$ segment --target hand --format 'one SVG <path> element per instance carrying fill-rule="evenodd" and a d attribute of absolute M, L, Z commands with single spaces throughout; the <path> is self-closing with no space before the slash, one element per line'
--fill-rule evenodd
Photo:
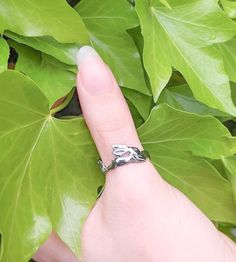
<path fill-rule="evenodd" d="M 89 262 L 179 262 L 230 262 L 236 261 L 236 247 L 234 243 L 218 231 L 207 217 L 187 198 L 179 191 L 162 180 L 150 161 L 130 164 L 114 169 L 107 174 L 104 191 L 89 215 L 84 226 L 82 236 L 82 262 Z M 78 93 L 86 122 L 102 159 L 107 166 L 112 160 L 111 145 L 116 144 L 122 144 L 142 148 L 131 116 L 124 98 L 110 70 L 98 56 L 92 48 L 84 47 L 79 50 L 78 61 L 79 68 L 78 81 Z M 41 262 L 52 261 L 74 261 L 74 255 L 66 248 L 61 246 L 61 242 L 58 237 L 49 239 L 36 255 L 36 259 Z M 58 253 L 69 254 L 67 260 L 58 258 L 51 258 L 47 255 L 48 261 L 40 258 L 46 253 L 50 253 L 49 247 L 53 244 Z"/>

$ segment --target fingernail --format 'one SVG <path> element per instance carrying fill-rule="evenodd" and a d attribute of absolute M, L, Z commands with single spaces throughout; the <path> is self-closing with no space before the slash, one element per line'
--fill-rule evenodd
<path fill-rule="evenodd" d="M 96 51 L 91 47 L 89 46 L 85 46 L 81 48 L 80 48 L 77 54 L 77 64 L 79 71 L 79 87 L 77 88 L 84 88 L 89 94 L 94 95 L 98 95 L 98 94 L 110 91 L 113 87 L 114 86 L 113 77 L 111 73 L 107 68 L 107 67 Z"/>

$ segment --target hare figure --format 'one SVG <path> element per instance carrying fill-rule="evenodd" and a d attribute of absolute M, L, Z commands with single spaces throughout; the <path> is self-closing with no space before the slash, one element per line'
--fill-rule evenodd
<path fill-rule="evenodd" d="M 140 151 L 138 148 L 134 147 L 130 147 L 123 145 L 113 145 L 112 148 L 113 149 L 112 153 L 115 157 L 110 165 L 106 167 L 104 163 L 100 160 L 99 159 L 98 163 L 101 169 L 104 173 L 106 173 L 111 169 L 116 168 L 114 167 L 125 165 L 123 164 L 131 163 L 142 162 L 146 160 L 148 156 L 146 152 L 144 151 Z"/>

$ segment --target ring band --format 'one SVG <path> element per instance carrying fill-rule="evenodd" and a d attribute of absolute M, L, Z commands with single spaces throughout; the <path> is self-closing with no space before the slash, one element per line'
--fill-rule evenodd
<path fill-rule="evenodd" d="M 97 160 L 99 161 L 97 162 L 101 170 L 104 174 L 108 173 L 109 171 L 116 168 L 117 167 L 122 166 L 129 163 L 137 163 L 146 161 L 150 157 L 148 152 L 144 150 L 142 151 L 135 147 L 131 147 L 124 145 L 113 145 L 112 148 L 113 149 L 112 154 L 113 154 L 115 158 L 114 158 L 109 166 L 106 166 L 101 159 Z"/>

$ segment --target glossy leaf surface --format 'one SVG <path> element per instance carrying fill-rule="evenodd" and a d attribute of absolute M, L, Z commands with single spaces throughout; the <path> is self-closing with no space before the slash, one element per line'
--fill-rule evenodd
<path fill-rule="evenodd" d="M 236 82 L 236 69 L 235 71 L 236 65 L 236 55 L 235 57 L 236 51 L 236 37 L 234 37 L 234 38 L 227 42 L 216 45 L 216 46 L 222 55 L 224 62 L 225 68 L 231 81 Z"/>
<path fill-rule="evenodd" d="M 236 202 L 236 157 L 235 155 L 227 158 L 223 158 L 222 160 L 224 164 L 227 174 L 232 186 L 234 194 L 235 204 Z"/>
<path fill-rule="evenodd" d="M 177 109 L 202 115 L 210 115 L 223 118 L 231 118 L 230 116 L 225 113 L 215 109 L 213 109 L 200 102 L 194 98 L 190 89 L 188 85 L 187 84 L 183 84 L 183 85 L 172 86 L 163 90 L 163 91 L 158 101 L 158 104 L 163 103 L 165 103 Z"/>
<path fill-rule="evenodd" d="M 73 113 L 82 114 L 77 98 L 66 108 L 67 112 L 60 112 L 61 120 L 52 116 L 51 105 L 59 98 L 66 95 L 75 84 L 75 76 L 77 69 L 75 60 L 78 49 L 85 44 L 91 44 L 111 68 L 117 79 L 126 98 L 144 148 L 150 152 L 152 162 L 165 180 L 185 194 L 211 219 L 220 225 L 219 229 L 230 235 L 225 225 L 231 230 L 236 223 L 236 178 L 236 139 L 233 135 L 236 131 L 234 118 L 236 110 L 232 100 L 236 102 L 236 27 L 234 19 L 234 2 L 226 0 L 120 0 L 110 1 L 82 0 L 74 9 L 63 0 L 48 1 L 4 0 L 0 2 L 0 33 L 5 33 L 0 39 L 0 208 L 0 262 L 27 262 L 52 231 L 56 230 L 60 236 L 76 254 L 80 256 L 80 238 L 81 226 L 97 196 L 97 188 L 105 182 L 96 165 L 98 155 L 83 118 L 73 117 Z M 5 39 L 16 51 L 12 49 L 9 57 L 9 49 Z M 9 58 L 9 67 L 17 69 L 6 71 Z"/>
<path fill-rule="evenodd" d="M 26 261 L 37 249 L 50 233 L 52 228 L 56 230 L 67 244 L 78 254 L 81 223 L 95 199 L 97 187 L 103 183 L 103 178 L 99 174 L 96 162 L 98 156 L 86 126 L 82 118 L 62 120 L 53 118 L 49 114 L 49 106 L 47 101 L 33 81 L 16 71 L 6 71 L 0 75 L 1 87 L 4 91 L 0 99 L 1 115 L 3 123 L 0 130 L 0 140 L 2 156 L 0 163 L 0 183 L 1 189 L 0 204 L 4 215 L 0 217 L 0 231 L 2 235 L 2 261 Z M 179 111 L 163 104 L 153 110 L 149 119 L 138 131 L 143 144 L 150 153 L 154 164 L 165 179 L 185 193 L 189 197 L 213 220 L 236 223 L 231 187 L 208 162 L 195 155 L 219 158 L 236 152 L 234 139 L 220 122 L 211 117 L 205 117 Z M 21 239 L 20 243 L 15 241 L 15 237 Z M 209 128 L 204 128 L 207 121 Z M 210 183 L 213 188 L 208 188 Z M 11 95 L 17 92 L 17 96 Z"/>
<path fill-rule="evenodd" d="M 62 120 L 53 118 L 49 114 L 49 106 L 47 100 L 32 80 L 16 71 L 6 71 L 0 75 L 1 89 L 0 105 L 1 117 L 0 140 L 1 147 L 0 170 L 0 204 L 1 208 L 0 225 L 0 230 L 2 234 L 1 261 L 8 262 L 18 261 L 23 262 L 28 260 L 49 235 L 52 229 L 56 230 L 65 242 L 78 254 L 81 223 L 95 200 L 97 187 L 102 184 L 103 180 L 99 173 L 96 163 L 98 156 L 84 122 L 82 118 Z"/>
<path fill-rule="evenodd" d="M 76 63 L 75 58 L 77 52 L 80 45 L 76 44 L 70 44 L 60 43 L 58 42 L 52 38 L 47 36 L 39 37 L 25 37 L 8 31 L 4 34 L 6 35 L 17 42 L 20 43 L 27 45 L 31 47 L 44 53 L 54 57 L 62 62 L 66 64 L 73 65 L 77 64 Z"/>
<path fill-rule="evenodd" d="M 219 7 L 215 0 L 192 0 L 188 1 L 180 0 L 170 0 L 169 2 L 171 9 L 164 6 L 158 1 L 136 0 L 136 9 L 138 13 L 144 38 L 144 63 L 151 82 L 154 99 L 157 100 L 161 92 L 169 80 L 172 72 L 171 66 L 181 72 L 190 86 L 195 97 L 200 101 L 214 108 L 231 114 L 236 116 L 236 110 L 234 104 L 232 103 L 228 78 L 225 72 L 221 57 L 215 48 L 212 44 L 226 41 L 232 38 L 236 33 L 236 26 L 224 13 Z"/>
<path fill-rule="evenodd" d="M 24 45 L 18 44 L 12 41 L 9 41 L 11 45 L 15 48 L 18 54 L 18 59 L 16 64 L 15 69 L 20 71 L 31 77 L 40 88 L 49 101 L 49 104 L 52 105 L 58 99 L 66 95 L 75 85 L 75 74 L 69 71 L 61 69 L 52 64 L 46 59 L 43 60 L 41 53 L 31 48 Z"/>
<path fill-rule="evenodd" d="M 225 12 L 226 12 L 229 17 L 235 19 L 236 17 L 236 3 L 235 1 L 225 0 L 221 0 L 221 3 Z"/>
<path fill-rule="evenodd" d="M 224 155 L 229 155 L 236 151 L 236 143 L 235 138 L 232 138 L 226 128 L 218 121 L 215 118 L 207 116 L 201 116 L 176 110 L 164 104 L 153 109 L 151 115 L 145 124 L 139 128 L 139 134 L 145 149 L 149 151 L 152 161 L 160 173 L 168 182 L 182 191 L 213 220 L 234 223 L 236 222 L 236 207 L 233 200 L 233 196 L 231 187 L 228 181 L 223 178 L 217 171 L 217 170 L 201 157 L 196 157 L 196 155 L 207 157 L 218 158 Z"/>
<path fill-rule="evenodd" d="M 171 8 L 168 1 L 166 0 L 160 0 L 161 3 L 167 7 L 171 9 Z"/>
<path fill-rule="evenodd" d="M 9 47 L 6 41 L 6 40 L 1 37 L 0 38 L 0 73 L 7 69 L 8 65 L 8 61 L 9 55 L 10 52 Z"/>
<path fill-rule="evenodd" d="M 122 88 L 122 91 L 125 97 L 132 103 L 134 107 L 136 107 L 139 113 L 140 113 L 144 120 L 146 120 L 148 117 L 150 113 L 152 100 L 152 97 L 134 91 L 127 88 Z"/>
<path fill-rule="evenodd" d="M 126 31 L 130 28 L 134 27 L 138 25 L 138 20 L 133 6 L 128 3 L 128 1 L 122 0 L 113 1 L 107 0 L 103 1 L 89 0 L 82 0 L 75 8 L 81 16 L 90 33 L 91 42 L 93 46 L 112 69 L 120 85 L 140 92 L 146 94 L 150 94 L 144 79 L 144 74 L 139 53 L 132 39 Z"/>
<path fill-rule="evenodd" d="M 77 42 L 83 44 L 88 43 L 88 33 L 79 15 L 68 5 L 66 1 L 62 0 L 46 1 L 48 0 L 29 0 L 31 1 L 23 0 L 20 1 L 16 0 L 12 0 L 10 3 L 6 0 L 2 0 L 0 3 L 0 34 L 7 30 L 11 31 L 20 35 L 31 37 L 38 36 L 44 36 L 48 35 L 54 38 L 59 42 L 66 43 L 70 43 Z"/>

